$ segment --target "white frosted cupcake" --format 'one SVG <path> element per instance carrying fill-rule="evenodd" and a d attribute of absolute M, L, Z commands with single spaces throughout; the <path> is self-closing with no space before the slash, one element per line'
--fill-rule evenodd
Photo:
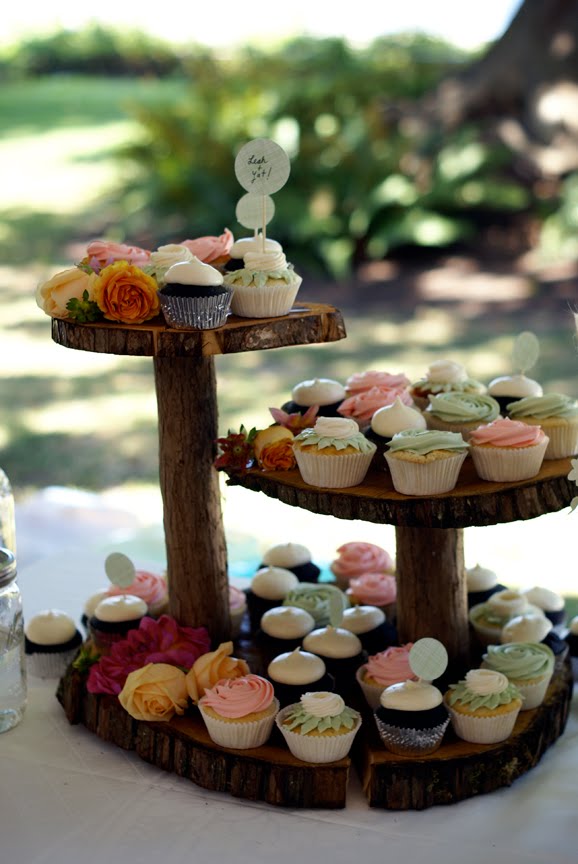
<path fill-rule="evenodd" d="M 271 682 L 259 676 L 250 674 L 234 679 L 222 679 L 213 687 L 206 690 L 198 705 L 209 735 L 214 742 L 221 746 L 233 749 L 249 749 L 261 746 L 269 739 L 279 707 Z"/>
<path fill-rule="evenodd" d="M 276 719 L 276 723 L 293 755 L 302 761 L 322 764 L 336 761 L 346 757 L 361 724 L 361 715 L 353 709 L 349 708 L 338 694 L 320 691 L 304 693 L 299 703 L 290 705 L 281 711 Z"/>
<path fill-rule="evenodd" d="M 147 615 L 148 609 L 146 602 L 141 598 L 127 594 L 115 596 L 108 596 L 99 602 L 89 622 L 89 634 L 96 650 L 102 654 L 107 654 L 116 642 L 124 640 L 129 631 L 138 628 L 143 617 Z"/>
<path fill-rule="evenodd" d="M 324 661 L 318 656 L 310 652 L 297 648 L 292 651 L 280 654 L 271 661 L 267 668 L 267 676 L 272 682 L 281 705 L 284 706 L 298 701 L 303 693 L 313 690 L 333 691 L 334 683 L 334 677 L 328 674 Z"/>
<path fill-rule="evenodd" d="M 509 682 L 505 675 L 490 669 L 477 669 L 468 671 L 464 680 L 451 686 L 445 697 L 445 702 L 450 713 L 452 725 L 458 737 L 468 742 L 480 744 L 493 744 L 505 740 L 511 735 L 522 704 L 522 698 L 516 686 Z"/>
<path fill-rule="evenodd" d="M 360 433 L 357 424 L 351 418 L 318 418 L 314 428 L 307 428 L 294 439 L 293 448 L 302 479 L 309 485 L 325 488 L 345 488 L 362 484 L 377 447 Z"/>
<path fill-rule="evenodd" d="M 369 654 L 374 654 L 395 643 L 397 636 L 395 626 L 387 620 L 385 612 L 377 606 L 369 605 L 356 605 L 344 611 L 340 626 L 355 634 L 361 641 L 363 649 Z"/>
<path fill-rule="evenodd" d="M 310 632 L 303 640 L 303 648 L 321 657 L 325 662 L 328 672 L 335 677 L 335 690 L 347 696 L 354 688 L 355 673 L 363 659 L 363 649 L 360 639 L 353 633 L 341 627 L 335 627 L 329 625 Z"/>
<path fill-rule="evenodd" d="M 490 645 L 483 657 L 482 667 L 500 672 L 507 677 L 509 681 L 518 688 L 523 700 L 522 710 L 530 710 L 537 707 L 542 703 L 554 670 L 554 655 L 549 647 L 541 643 L 525 642 L 518 642 L 498 645 Z"/>
<path fill-rule="evenodd" d="M 268 566 L 269 567 L 260 568 L 251 580 L 250 588 L 247 592 L 247 601 L 251 626 L 254 632 L 258 629 L 262 615 L 271 608 L 281 605 L 287 594 L 300 583 L 294 573 L 284 568 Z"/>
<path fill-rule="evenodd" d="M 541 396 L 543 392 L 542 386 L 536 381 L 528 377 L 521 373 L 519 374 L 500 376 L 491 380 L 488 386 L 488 393 L 498 402 L 503 413 L 507 412 L 507 407 L 509 403 L 528 397 Z"/>
<path fill-rule="evenodd" d="M 366 437 L 377 445 L 376 458 L 384 454 L 386 446 L 396 433 L 410 429 L 421 430 L 426 430 L 426 421 L 421 411 L 404 403 L 397 395 L 393 403 L 378 409 L 372 416 L 370 427 L 365 433 Z"/>
<path fill-rule="evenodd" d="M 314 406 L 318 408 L 318 416 L 338 416 L 337 412 L 340 405 L 346 397 L 346 391 L 343 385 L 334 379 L 322 378 L 315 378 L 301 381 L 293 387 L 290 401 L 283 404 L 282 409 L 288 413 L 298 413 L 303 414 Z"/>
<path fill-rule="evenodd" d="M 486 388 L 482 383 L 469 377 L 464 367 L 460 364 L 454 361 L 443 359 L 433 362 L 428 368 L 425 375 L 411 386 L 409 391 L 417 407 L 424 411 L 427 407 L 430 396 L 445 392 L 486 393 Z"/>
<path fill-rule="evenodd" d="M 539 473 L 549 440 L 540 427 L 505 418 L 494 421 L 471 432 L 469 437 L 470 451 L 477 473 L 484 480 L 503 482 L 514 482 L 532 478 Z"/>
<path fill-rule="evenodd" d="M 295 273 L 292 265 L 288 264 L 284 254 L 281 250 L 267 251 L 248 251 L 244 256 L 244 268 L 227 274 L 224 278 L 224 285 L 233 290 L 231 309 L 234 314 L 242 317 L 255 318 L 278 317 L 289 313 L 303 279 Z"/>
<path fill-rule="evenodd" d="M 468 445 L 459 433 L 446 432 L 430 430 L 422 431 L 409 430 L 395 435 L 388 446 L 385 458 L 389 467 L 394 487 L 397 492 L 408 495 L 433 495 L 449 491 L 455 487 L 460 470 L 468 451 Z"/>
<path fill-rule="evenodd" d="M 546 395 L 533 397 L 526 397 L 508 404 L 508 413 L 511 418 L 525 423 L 529 425 L 540 426 L 549 440 L 544 459 L 548 460 L 564 458 L 574 455 L 578 452 L 578 402 L 570 397 L 557 393 L 551 393 Z"/>
<path fill-rule="evenodd" d="M 321 572 L 320 568 L 312 562 L 310 550 L 304 545 L 291 542 L 276 545 L 268 549 L 263 556 L 263 564 L 266 566 L 273 566 L 288 569 L 296 575 L 300 582 L 316 582 Z"/>
<path fill-rule="evenodd" d="M 531 612 L 541 615 L 541 610 L 529 603 L 525 594 L 521 591 L 505 589 L 492 594 L 486 602 L 473 606 L 469 612 L 469 620 L 478 638 L 483 645 L 500 642 L 503 627 L 514 617 Z"/>
<path fill-rule="evenodd" d="M 179 329 L 210 329 L 222 326 L 225 322 L 230 308 L 232 294 L 231 289 L 223 285 L 223 275 L 213 267 L 200 261 L 193 256 L 192 260 L 174 264 L 164 274 L 165 283 L 158 293 L 161 306 L 169 326 Z"/>
<path fill-rule="evenodd" d="M 313 616 L 303 609 L 290 606 L 278 606 L 269 610 L 262 616 L 259 629 L 256 635 L 256 642 L 262 655 L 266 662 L 279 654 L 291 651 L 300 646 L 304 637 L 315 628 L 315 622 Z"/>
<path fill-rule="evenodd" d="M 380 704 L 374 715 L 380 737 L 385 747 L 392 752 L 399 755 L 420 757 L 434 752 L 439 748 L 449 721 L 448 711 L 444 705 L 441 691 L 429 682 L 407 680 L 387 687 L 380 695 Z"/>
<path fill-rule="evenodd" d="M 502 629 L 500 637 L 500 643 L 505 644 L 515 642 L 528 642 L 539 643 L 543 641 L 551 631 L 553 626 L 551 621 L 542 614 L 534 612 L 527 612 L 512 618 L 506 623 Z"/>
<path fill-rule="evenodd" d="M 537 607 L 542 610 L 544 614 L 555 626 L 563 623 L 565 615 L 565 602 L 563 597 L 558 593 L 544 587 L 536 586 L 524 591 L 529 603 Z"/>
<path fill-rule="evenodd" d="M 506 586 L 499 584 L 497 574 L 492 570 L 477 564 L 471 568 L 466 568 L 466 575 L 468 602 L 468 608 L 487 601 L 491 595 L 502 590 L 506 590 Z"/>
<path fill-rule="evenodd" d="M 59 678 L 65 671 L 74 658 L 82 642 L 82 635 L 77 629 L 72 618 L 64 612 L 56 609 L 49 609 L 41 612 L 32 617 L 25 625 L 25 652 L 27 656 L 27 666 L 30 674 L 40 678 Z"/>

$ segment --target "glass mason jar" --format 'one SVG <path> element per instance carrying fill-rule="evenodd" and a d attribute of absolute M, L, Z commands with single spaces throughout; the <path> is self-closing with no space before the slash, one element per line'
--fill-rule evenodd
<path fill-rule="evenodd" d="M 11 485 L 7 476 L 4 471 L 0 467 L 0 547 L 11 550 L 16 556 L 15 518 L 14 513 L 14 499 Z"/>
<path fill-rule="evenodd" d="M 13 553 L 4 548 L 0 548 L 0 733 L 9 730 L 21 720 L 25 709 L 27 696 L 22 605 L 20 590 L 16 582 L 16 565 Z"/>

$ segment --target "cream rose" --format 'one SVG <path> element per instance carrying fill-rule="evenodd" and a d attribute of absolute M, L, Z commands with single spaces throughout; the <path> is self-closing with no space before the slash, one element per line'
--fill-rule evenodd
<path fill-rule="evenodd" d="M 177 667 L 165 663 L 155 664 L 150 663 L 144 667 L 129 673 L 124 686 L 118 697 L 121 704 L 130 715 L 137 720 L 152 721 L 169 721 L 175 713 L 182 715 L 188 702 L 185 674 Z"/>
<path fill-rule="evenodd" d="M 52 278 L 40 284 L 37 289 L 36 296 L 37 305 L 49 316 L 57 318 L 69 318 L 69 313 L 66 307 L 69 300 L 74 298 L 81 300 L 85 290 L 88 294 L 88 300 L 94 300 L 94 287 L 98 280 L 97 274 L 92 273 L 88 274 L 78 267 L 73 267 L 55 274 Z"/>
<path fill-rule="evenodd" d="M 250 669 L 245 661 L 230 656 L 233 650 L 233 643 L 230 641 L 225 643 L 221 643 L 215 651 L 206 653 L 200 656 L 186 676 L 186 688 L 191 699 L 196 703 L 203 696 L 206 690 L 212 688 L 220 679 L 233 679 L 242 677 L 250 673 Z"/>

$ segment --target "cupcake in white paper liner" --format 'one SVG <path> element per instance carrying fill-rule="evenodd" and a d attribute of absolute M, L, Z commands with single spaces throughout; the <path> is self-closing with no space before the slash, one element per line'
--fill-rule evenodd
<path fill-rule="evenodd" d="M 499 743 L 511 735 L 522 704 L 522 698 L 518 689 L 501 673 L 488 669 L 477 669 L 467 672 L 465 679 L 451 686 L 445 697 L 445 702 L 450 713 L 452 725 L 457 736 L 470 743 L 487 744 Z"/>
<path fill-rule="evenodd" d="M 362 483 L 371 463 L 376 446 L 361 434 L 355 421 L 346 418 L 322 417 L 317 420 L 315 427 L 306 429 L 295 438 L 293 444 L 294 453 L 302 479 L 309 485 L 325 488 L 348 488 Z"/>
<path fill-rule="evenodd" d="M 344 701 L 338 694 L 320 691 L 306 693 L 301 697 L 300 702 L 287 706 L 277 715 L 276 724 L 285 739 L 292 754 L 303 761 L 314 763 L 327 763 L 337 761 L 346 757 L 361 724 L 361 715 L 353 709 L 347 707 Z"/>

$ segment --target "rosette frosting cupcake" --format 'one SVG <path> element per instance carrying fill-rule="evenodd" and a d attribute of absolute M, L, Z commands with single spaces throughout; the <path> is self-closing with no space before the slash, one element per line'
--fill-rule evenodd
<path fill-rule="evenodd" d="M 516 720 L 522 705 L 522 698 L 518 689 L 504 674 L 490 669 L 477 669 L 468 671 L 464 680 L 452 685 L 446 694 L 445 701 L 450 713 L 453 728 L 457 735 L 464 740 L 472 743 L 487 744 L 497 743 L 507 739 L 513 731 Z"/>
<path fill-rule="evenodd" d="M 256 318 L 277 317 L 288 314 L 297 295 L 302 279 L 288 263 L 282 250 L 267 251 L 260 250 L 256 251 L 247 251 L 244 256 L 244 265 L 242 269 L 227 273 L 224 278 L 224 284 L 233 291 L 231 307 L 233 313 L 241 317 Z"/>
<path fill-rule="evenodd" d="M 138 597 L 145 601 L 149 615 L 156 618 L 166 613 L 168 606 L 168 592 L 167 581 L 162 575 L 143 570 L 136 570 L 133 582 L 129 585 L 122 588 L 113 584 L 106 590 L 106 596 L 116 596 L 127 594 Z"/>
<path fill-rule="evenodd" d="M 293 447 L 295 456 L 303 481 L 309 485 L 325 488 L 344 488 L 358 485 L 363 482 L 376 448 L 374 444 L 365 438 L 354 421 L 346 418 L 322 418 L 317 419 L 315 427 L 306 429 L 294 438 Z"/>
<path fill-rule="evenodd" d="M 250 670 L 245 660 L 232 657 L 233 643 L 229 641 L 218 646 L 216 650 L 202 654 L 196 660 L 186 676 L 186 686 L 189 697 L 196 703 L 203 697 L 207 689 L 211 688 L 224 679 L 230 680 L 242 677 L 250 674 Z"/>
<path fill-rule="evenodd" d="M 424 414 L 429 429 L 443 430 L 461 433 L 466 441 L 472 431 L 480 426 L 496 420 L 500 415 L 499 404 L 491 397 L 485 394 L 454 392 L 448 392 L 429 396 L 429 404 Z"/>
<path fill-rule="evenodd" d="M 528 397 L 509 403 L 507 407 L 508 413 L 511 418 L 533 426 L 539 426 L 548 437 L 549 441 L 544 457 L 545 460 L 565 458 L 574 455 L 578 452 L 578 401 L 560 393 L 551 393 L 543 396 Z"/>
<path fill-rule="evenodd" d="M 32 617 L 25 623 L 25 652 L 27 656 L 27 664 L 30 674 L 42 678 L 57 678 L 64 674 L 68 666 L 74 658 L 82 642 L 82 636 L 71 617 L 63 611 L 55 609 L 51 609 L 40 612 Z"/>
<path fill-rule="evenodd" d="M 410 386 L 409 392 L 418 408 L 423 410 L 427 408 L 429 396 L 445 392 L 485 393 L 486 389 L 482 383 L 469 377 L 464 367 L 460 364 L 450 360 L 443 359 L 434 362 L 429 366 L 424 376 Z"/>
<path fill-rule="evenodd" d="M 231 231 L 225 227 L 223 234 L 216 236 L 206 236 L 182 241 L 181 245 L 185 247 L 197 258 L 201 261 L 219 269 L 223 268 L 230 259 L 231 255 L 231 251 L 234 244 L 234 237 Z"/>
<path fill-rule="evenodd" d="M 248 749 L 260 746 L 266 742 L 270 736 L 279 704 L 274 694 L 273 685 L 267 679 L 250 674 L 236 679 L 223 679 L 217 682 L 214 687 L 206 690 L 198 705 L 210 737 L 218 745 L 234 749 Z"/>
<path fill-rule="evenodd" d="M 380 607 L 389 617 L 394 618 L 397 586 L 395 575 L 383 573 L 367 573 L 361 576 L 352 578 L 346 593 L 352 605 L 370 605 Z"/>
<path fill-rule="evenodd" d="M 290 705 L 279 713 L 276 722 L 292 754 L 303 761 L 317 763 L 328 763 L 344 758 L 348 753 L 361 724 L 361 715 L 356 711 L 346 706 L 344 701 L 338 694 L 323 691 L 305 693 L 301 698 L 299 703 Z"/>
<path fill-rule="evenodd" d="M 366 573 L 395 573 L 395 564 L 393 558 L 386 550 L 375 544 L 364 542 L 349 542 L 340 546 L 337 550 L 337 558 L 331 563 L 330 568 L 336 579 L 338 587 L 347 589 L 351 578 L 360 576 Z"/>
<path fill-rule="evenodd" d="M 409 680 L 417 680 L 409 663 L 409 652 L 413 646 L 413 642 L 402 646 L 393 646 L 369 657 L 366 663 L 359 667 L 356 673 L 356 679 L 362 691 L 369 706 L 374 710 L 379 707 L 381 693 L 389 686 Z"/>
<path fill-rule="evenodd" d="M 323 378 L 315 378 L 302 381 L 293 387 L 290 401 L 283 404 L 282 409 L 289 414 L 294 413 L 304 414 L 309 409 L 315 406 L 318 410 L 318 416 L 338 416 L 338 408 L 346 397 L 345 387 L 339 382 L 333 379 Z"/>
<path fill-rule="evenodd" d="M 554 670 L 554 655 L 549 647 L 541 643 L 523 643 L 519 642 L 497 645 L 490 645 L 483 657 L 482 667 L 503 673 L 509 681 L 517 687 L 523 699 L 522 710 L 529 710 L 537 707 L 542 703 Z"/>
<path fill-rule="evenodd" d="M 283 606 L 293 606 L 303 609 L 313 616 L 316 627 L 328 625 L 331 621 L 340 620 L 344 610 L 350 606 L 350 602 L 346 595 L 334 586 L 323 584 L 312 585 L 305 583 L 301 583 L 290 590 L 286 595 L 283 601 Z"/>
<path fill-rule="evenodd" d="M 468 445 L 459 433 L 429 430 L 423 431 L 408 430 L 394 435 L 385 454 L 395 490 L 405 495 L 432 495 L 449 491 L 455 487 L 461 467 L 467 455 Z"/>
<path fill-rule="evenodd" d="M 157 292 L 163 312 L 170 326 L 179 329 L 211 329 L 222 326 L 225 322 L 230 308 L 232 293 L 230 289 L 223 284 L 223 276 L 217 269 L 194 258 L 190 261 L 173 264 L 164 275 L 165 285 Z"/>
<path fill-rule="evenodd" d="M 503 482 L 513 482 L 532 478 L 539 473 L 549 440 L 540 427 L 505 418 L 496 420 L 471 432 L 469 437 L 470 451 L 478 475 L 485 480 Z"/>
<path fill-rule="evenodd" d="M 408 378 L 402 373 L 391 374 L 393 373 L 372 370 L 361 373 L 356 373 L 350 376 L 346 381 L 345 387 L 348 395 L 352 395 L 375 388 L 379 388 L 387 390 L 397 390 L 401 392 L 408 389 L 410 382 Z"/>
<path fill-rule="evenodd" d="M 341 416 L 355 420 L 361 429 L 366 429 L 371 423 L 372 417 L 379 409 L 393 404 L 397 398 L 406 406 L 411 406 L 413 401 L 406 389 L 377 387 L 357 392 L 353 395 L 347 397 L 340 405 L 338 412 Z"/>

